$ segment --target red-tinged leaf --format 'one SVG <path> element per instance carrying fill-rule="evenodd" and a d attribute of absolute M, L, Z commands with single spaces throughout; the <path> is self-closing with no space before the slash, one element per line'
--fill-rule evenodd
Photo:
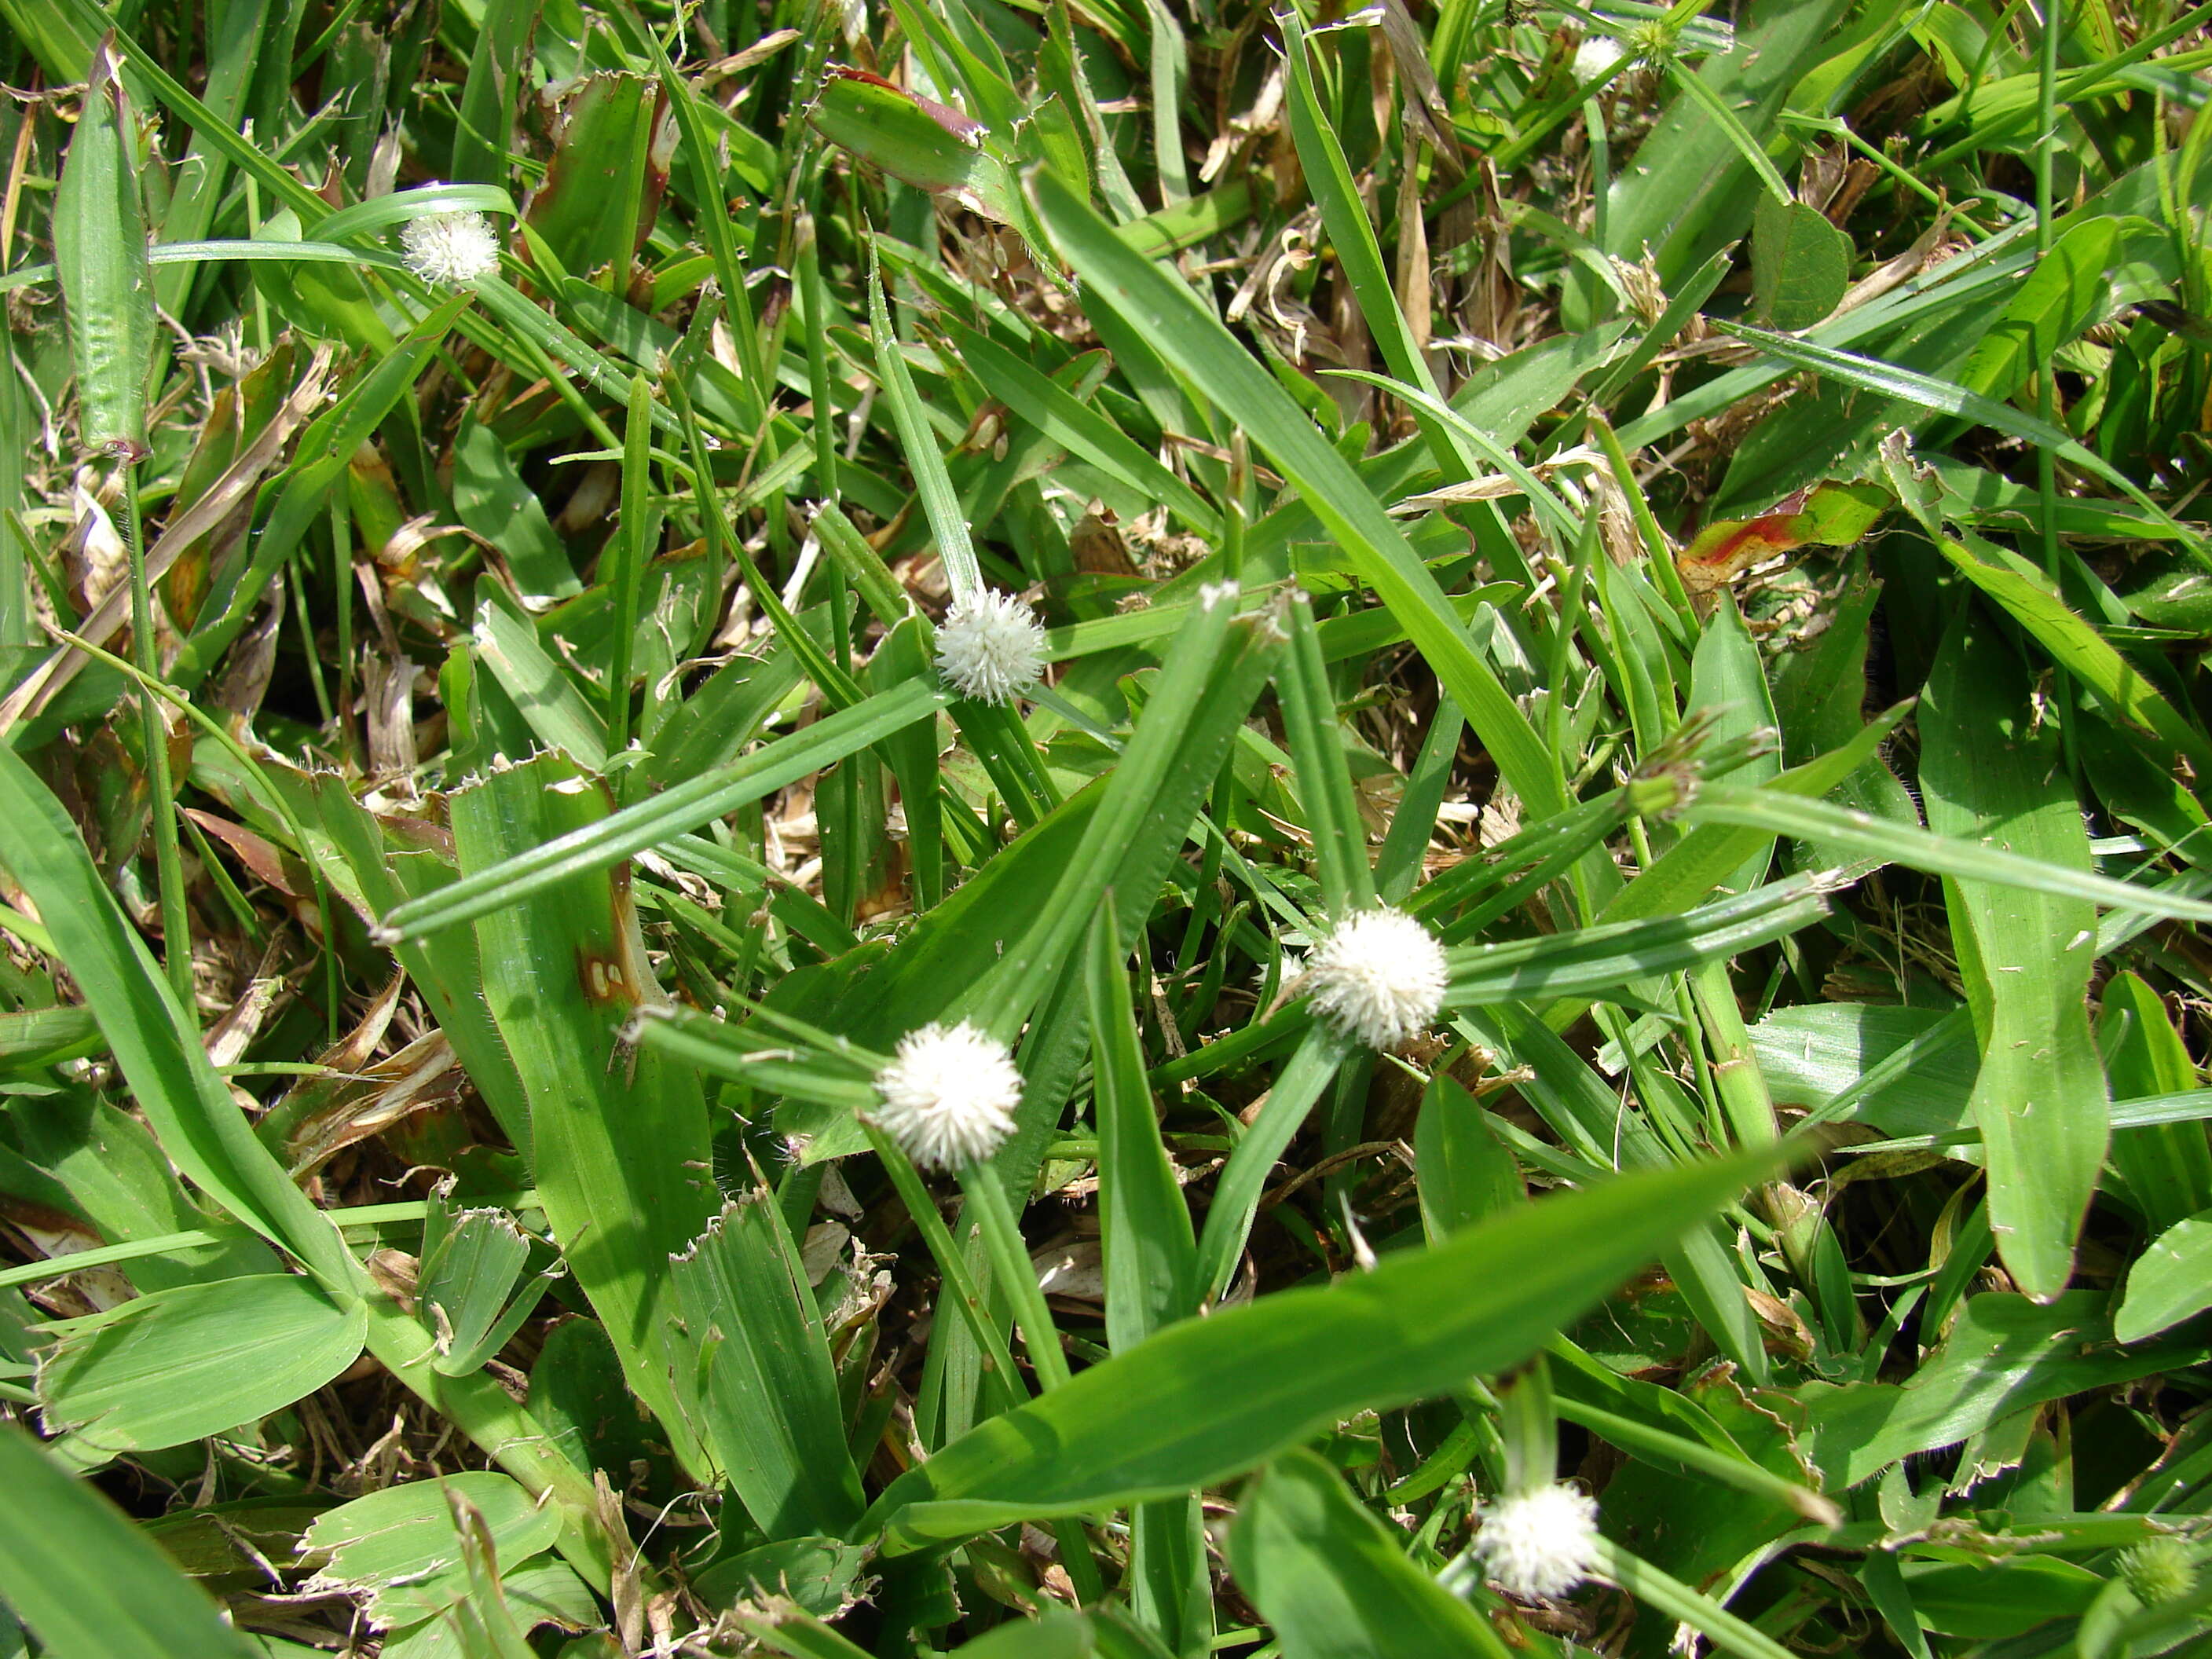
<path fill-rule="evenodd" d="M 1888 491 L 1871 483 L 1830 482 L 1793 493 L 1766 514 L 1749 519 L 1719 520 L 1705 527 L 1676 562 L 1686 587 L 1692 592 L 1706 592 L 1724 586 L 1753 564 L 1808 545 L 1845 546 L 1859 541 L 1894 503 Z"/>

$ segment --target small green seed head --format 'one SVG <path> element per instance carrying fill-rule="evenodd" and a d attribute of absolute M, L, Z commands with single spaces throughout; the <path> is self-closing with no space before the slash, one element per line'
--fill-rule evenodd
<path fill-rule="evenodd" d="M 2197 1578 L 2195 1553 L 2189 1544 L 2177 1535 L 2158 1534 L 2127 1550 L 2119 1559 L 2120 1573 L 2133 1595 L 2148 1607 L 2177 1601 L 2195 1589 Z"/>

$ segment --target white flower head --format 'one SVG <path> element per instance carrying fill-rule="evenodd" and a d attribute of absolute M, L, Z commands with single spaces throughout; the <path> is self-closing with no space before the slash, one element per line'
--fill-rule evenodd
<path fill-rule="evenodd" d="M 1599 1559 L 1596 1501 L 1581 1489 L 1560 1482 L 1507 1495 L 1482 1508 L 1480 1526 L 1473 1547 L 1492 1581 L 1514 1595 L 1533 1599 L 1562 1596 L 1596 1571 Z"/>
<path fill-rule="evenodd" d="M 1571 68 L 1575 80 L 1579 84 L 1595 80 L 1615 64 L 1626 54 L 1620 41 L 1607 34 L 1593 33 L 1583 39 L 1574 53 Z"/>
<path fill-rule="evenodd" d="M 1427 1028 L 1441 1010 L 1449 980 L 1443 949 L 1421 923 L 1397 910 L 1382 908 L 1352 914 L 1311 954 L 1307 969 L 1307 984 L 1313 1009 L 1340 1035 L 1379 1050 L 1393 1049 Z"/>
<path fill-rule="evenodd" d="M 456 287 L 491 274 L 497 270 L 501 248 L 500 240 L 485 215 L 471 210 L 426 214 L 406 222 L 400 233 L 407 267 L 422 281 L 437 286 Z"/>
<path fill-rule="evenodd" d="M 1044 631 L 1029 606 L 1018 599 L 987 591 L 975 599 L 957 601 L 938 632 L 937 665 L 944 679 L 963 697 L 988 703 L 1007 703 L 1018 690 L 1040 680 L 1045 664 Z"/>
<path fill-rule="evenodd" d="M 908 1034 L 899 1043 L 895 1058 L 873 1080 L 880 1103 L 871 1115 L 874 1122 L 923 1170 L 953 1170 L 990 1157 L 1012 1131 L 1023 1081 L 1006 1046 L 964 1022 L 948 1029 L 933 1023 Z"/>

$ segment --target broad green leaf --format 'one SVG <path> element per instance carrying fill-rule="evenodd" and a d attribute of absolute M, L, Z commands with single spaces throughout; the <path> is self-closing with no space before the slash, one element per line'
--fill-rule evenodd
<path fill-rule="evenodd" d="M 1413 1138 L 1424 1234 L 1433 1247 L 1459 1230 L 1505 1212 L 1527 1200 L 1522 1175 L 1512 1156 L 1483 1123 L 1481 1109 L 1462 1085 L 1441 1073 L 1431 1079 L 1424 1095 Z"/>
<path fill-rule="evenodd" d="M 40 1402 L 49 1425 L 70 1430 L 65 1454 L 88 1465 L 125 1452 L 179 1445 L 257 1421 L 311 1394 L 349 1367 L 362 1351 L 367 1315 L 359 1300 L 337 1301 L 307 1278 L 264 1273 L 179 1287 L 137 1298 L 108 1311 L 55 1327 L 59 1339 L 39 1372 Z"/>
<path fill-rule="evenodd" d="M 2072 226 L 2043 253 L 1997 321 L 1977 344 L 1957 382 L 1965 390 L 1994 398 L 2009 398 L 2029 376 L 2046 371 L 2059 349 L 2097 319 L 2106 297 L 2106 270 L 2112 263 L 2119 231 L 2116 219 L 2093 216 Z"/>
<path fill-rule="evenodd" d="M 2197 1067 L 2162 1000 L 2139 975 L 2123 971 L 2113 975 L 2102 989 L 2099 1033 L 2112 1091 L 2119 1099 L 2179 1094 L 2193 1090 L 2198 1080 Z M 2116 1133 L 2111 1149 L 2112 1162 L 2143 1216 L 2147 1232 L 2162 1233 L 2212 1205 L 2212 1146 L 2193 1124 Z"/>
<path fill-rule="evenodd" d="M 1893 1133 L 1953 1131 L 1964 1121 L 1978 1063 L 1964 1008 L 1955 1005 L 1948 1016 L 1938 1009 L 1826 1002 L 1778 1008 L 1750 1028 L 1753 1056 L 1774 1098 L 1785 1104 L 1816 1109 L 1847 1097 L 1852 1102 L 1846 1115 Z"/>
<path fill-rule="evenodd" d="M 1244 1487 L 1226 1553 L 1236 1579 L 1273 1632 L 1285 1659 L 1431 1659 L 1447 1653 L 1506 1659 L 1510 1651 L 1485 1616 L 1407 1559 L 1406 1536 L 1384 1524 L 1352 1498 L 1334 1470 L 1310 1452 L 1297 1451 L 1279 1457 Z"/>
<path fill-rule="evenodd" d="M 807 118 L 824 137 L 907 184 L 933 191 L 948 192 L 968 189 L 988 159 L 981 152 L 981 125 L 945 106 L 917 96 L 865 71 L 834 65 Z"/>
<path fill-rule="evenodd" d="M 1908 1455 L 1960 1442 L 2009 1413 L 2042 1402 L 2203 1362 L 2202 1343 L 2174 1343 L 2122 1353 L 2111 1347 L 2104 1291 L 2067 1291 L 2046 1305 L 2007 1292 L 1969 1297 L 1940 1349 L 1901 1384 L 1880 1382 L 1836 1387 L 1815 1381 L 1800 1384 L 1798 1393 L 1810 1411 L 1809 1452 L 1833 1492 L 1856 1486 Z"/>
<path fill-rule="evenodd" d="M 1640 147 L 1654 161 L 1620 173 L 1612 185 L 1604 226 L 1604 252 L 1632 262 L 1652 257 L 1663 288 L 1673 292 L 1681 279 L 1747 228 L 1761 187 L 1737 142 L 1713 118 L 1710 103 L 1717 99 L 1735 110 L 1754 144 L 1769 143 L 1778 116 L 1801 77 L 1824 58 L 1829 33 L 1849 9 L 1841 0 L 1808 0 L 1759 12 L 1737 35 L 1733 52 L 1713 53 L 1695 72 L 1713 98 L 1702 100 L 1684 90 L 1670 100 Z M 1583 325 L 1596 284 L 1578 274 L 1565 319 L 1570 329 Z"/>
<path fill-rule="evenodd" d="M 227 1624 L 214 1601 L 179 1571 L 158 1546 L 92 1486 L 70 1478 L 21 1428 L 0 1425 L 0 1486 L 9 1495 L 0 1508 L 0 1600 L 27 1625 L 50 1659 L 255 1659 L 256 1647 Z"/>
<path fill-rule="evenodd" d="M 1095 1078 L 1094 1107 L 1099 1137 L 1099 1197 L 1109 1345 L 1117 1352 L 1129 1350 L 1159 1329 L 1194 1312 L 1197 1297 L 1195 1246 L 1188 1209 L 1164 1147 L 1144 1068 L 1126 962 L 1119 957 L 1114 896 L 1109 893 L 1091 929 L 1085 975 Z"/>
<path fill-rule="evenodd" d="M 2020 1636 L 2049 1621 L 2080 1619 L 2107 1580 L 2080 1564 L 2046 1555 L 2027 1555 L 1993 1562 L 1911 1561 L 1904 1565 L 1904 1579 L 1916 1612 L 1928 1629 L 1941 1633 L 1990 1640 Z"/>
<path fill-rule="evenodd" d="M 1948 877 L 1945 889 L 1953 939 L 1983 1055 L 1971 1107 L 1988 1157 L 1990 1222 L 2001 1258 L 2023 1291 L 2044 1301 L 2061 1292 L 2071 1275 L 2075 1241 L 2104 1160 L 2108 1133 L 2106 1084 L 2084 1006 L 2088 975 L 2095 959 L 2095 910 L 2086 900 Z M 2091 863 L 2087 836 L 2055 731 L 2039 726 L 2027 677 L 2015 656 L 1971 607 L 1962 611 L 1932 669 L 1921 710 L 1921 782 L 1932 830 L 1959 841 L 1995 845 L 2005 853 L 2086 872 Z"/>
<path fill-rule="evenodd" d="M 464 420 L 453 445 L 454 505 L 463 524 L 498 549 L 524 598 L 569 598 L 581 591 L 581 585 L 538 495 L 521 479 L 514 460 L 493 429 L 471 416 Z"/>
<path fill-rule="evenodd" d="M 47 1096 L 33 1109 L 18 1109 L 8 1116 L 9 1146 L 58 1188 L 51 1200 L 10 1181 L 13 1196 L 76 1212 L 104 1237 L 128 1249 L 134 1243 L 150 1250 L 130 1263 L 131 1282 L 143 1292 L 208 1279 L 275 1272 L 278 1264 L 264 1245 L 250 1237 L 227 1240 L 216 1247 L 163 1249 L 163 1236 L 198 1231 L 205 1218 L 144 1122 L 87 1089 L 64 1089 Z M 88 1010 L 50 1010 L 78 1017 L 91 1024 Z"/>
<path fill-rule="evenodd" d="M 672 1316 L 668 1258 L 689 1246 L 718 1208 L 705 1102 L 696 1071 L 649 1052 L 623 1050 L 619 1031 L 644 1003 L 659 997 L 645 953 L 626 871 L 595 862 L 564 875 L 560 884 L 483 916 L 477 924 L 485 997 L 530 1099 L 532 1164 L 540 1204 L 568 1266 L 620 1352 L 633 1389 L 653 1408 L 689 1467 L 697 1450 L 672 1393 L 665 1344 Z M 451 797 L 450 811 L 461 869 L 472 873 L 609 823 L 606 786 L 550 754 L 490 775 Z"/>
<path fill-rule="evenodd" d="M 1100 1645 L 1091 1620 L 1047 1601 L 1035 1620 L 1015 1618 L 952 1650 L 957 1659 L 1091 1659 L 1109 1651 Z"/>
<path fill-rule="evenodd" d="M 843 1533 L 865 1507 L 858 1474 L 848 1454 L 836 1379 L 811 1291 L 773 1194 L 763 1188 L 728 1206 L 673 1264 L 674 1301 L 683 1323 L 675 1344 L 678 1398 L 685 1401 L 705 1448 L 762 1531 L 772 1540 Z"/>
<path fill-rule="evenodd" d="M 449 1608 L 471 1589 L 452 1503 L 458 1498 L 473 1511 L 497 1547 L 501 1565 L 512 1569 L 551 1547 L 560 1529 L 560 1516 L 510 1478 L 494 1472 L 468 1472 L 391 1486 L 324 1512 L 301 1540 L 301 1554 L 315 1566 L 313 1587 L 366 1595 L 368 1618 L 378 1629 L 412 1623 Z"/>
<path fill-rule="evenodd" d="M 1024 1407 L 980 1425 L 891 1484 L 872 1510 L 894 1553 L 1032 1517 L 1073 1513 L 1184 1492 L 1248 1469 L 1355 1411 L 1406 1403 L 1457 1387 L 1470 1375 L 1504 1370 L 1528 1356 L 1640 1264 L 1715 1209 L 1765 1164 L 1734 1160 L 1621 1178 L 1586 1192 L 1547 1200 L 1468 1230 L 1441 1247 L 1400 1255 L 1325 1288 L 1290 1291 L 1175 1326 Z"/>
<path fill-rule="evenodd" d="M 433 1367 L 442 1376 L 462 1376 L 477 1370 L 504 1347 L 537 1307 L 544 1281 L 535 1276 L 525 1282 L 532 1243 L 505 1210 L 480 1206 L 453 1213 L 442 1189 L 428 1200 L 416 1288 L 418 1312 L 434 1335 L 439 1353 Z"/>
<path fill-rule="evenodd" d="M 1752 248 L 1753 306 L 1762 323 L 1787 332 L 1808 328 L 1825 319 L 1842 299 L 1850 281 L 1850 240 L 1822 212 L 1801 202 L 1780 198 L 1770 191 L 1761 194 L 1753 214 Z"/>
<path fill-rule="evenodd" d="M 53 237 L 78 385 L 80 441 L 84 448 L 136 459 L 147 448 L 147 387 L 157 324 L 137 149 L 139 131 L 120 81 L 112 37 L 96 46 L 53 208 Z"/>
<path fill-rule="evenodd" d="M 604 712 L 594 708 L 570 672 L 543 647 L 535 626 L 495 582 L 479 583 L 475 635 L 476 660 L 489 672 L 518 708 L 540 744 L 562 751 L 585 770 L 599 771 L 605 767 L 609 735 Z"/>
<path fill-rule="evenodd" d="M 1676 560 L 1686 585 L 1693 592 L 1724 586 L 1750 565 L 1804 546 L 1849 546 L 1862 540 L 1895 502 L 1890 492 L 1875 483 L 1828 482 L 1792 494 L 1766 513 L 1747 520 L 1724 519 L 1707 523 Z"/>
<path fill-rule="evenodd" d="M 633 256 L 650 234 L 667 176 L 673 134 L 662 89 L 650 76 L 609 70 L 549 91 L 556 115 L 554 148 L 543 183 L 530 199 L 525 222 L 550 250 L 562 269 L 620 293 L 628 288 Z"/>
<path fill-rule="evenodd" d="M 713 1564 L 691 1581 L 691 1588 L 708 1604 L 726 1606 L 741 1599 L 757 1601 L 769 1595 L 787 1596 L 808 1613 L 824 1618 L 833 1617 L 845 1606 L 868 1560 L 863 1549 L 836 1538 L 819 1536 L 795 1538 L 746 1550 Z"/>
<path fill-rule="evenodd" d="M 2149 1242 L 2130 1267 L 2120 1305 L 2113 1319 L 2114 1338 L 2125 1344 L 2141 1341 L 2212 1307 L 2212 1211 L 2178 1221 Z M 2192 1128 L 2191 1132 L 2201 1143 L 2203 1133 Z"/>

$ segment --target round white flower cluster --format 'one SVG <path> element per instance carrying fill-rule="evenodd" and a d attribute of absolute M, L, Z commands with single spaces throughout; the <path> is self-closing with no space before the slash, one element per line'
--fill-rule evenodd
<path fill-rule="evenodd" d="M 972 601 L 957 601 L 937 634 L 937 664 L 944 680 L 964 698 L 993 704 L 1009 702 L 1018 691 L 1040 680 L 1045 664 L 1044 631 L 1029 606 L 1018 599 L 987 591 Z"/>
<path fill-rule="evenodd" d="M 1024 1083 L 1006 1045 L 964 1022 L 948 1029 L 933 1023 L 909 1033 L 900 1042 L 895 1057 L 873 1079 L 880 1103 L 871 1115 L 873 1121 L 922 1170 L 956 1170 L 991 1157 L 1012 1130 Z"/>
<path fill-rule="evenodd" d="M 1348 916 L 1309 959 L 1306 980 L 1311 1004 L 1317 1014 L 1340 1036 L 1382 1051 L 1395 1048 L 1426 1029 L 1442 1008 L 1448 984 L 1448 968 L 1443 948 L 1421 923 L 1399 911 L 1380 907 Z"/>
<path fill-rule="evenodd" d="M 1472 1546 L 1492 1580 L 1510 1593 L 1529 1599 L 1563 1595 L 1595 1572 L 1599 1560 L 1596 1501 L 1580 1489 L 1560 1482 L 1507 1495 L 1480 1509 L 1481 1526 Z"/>
<path fill-rule="evenodd" d="M 405 264 L 418 278 L 434 285 L 455 288 L 497 271 L 501 243 L 486 215 L 471 210 L 426 214 L 406 222 L 400 232 Z"/>
<path fill-rule="evenodd" d="M 1619 40 L 1608 34 L 1593 33 L 1584 37 L 1573 55 L 1571 71 L 1577 84 L 1584 84 L 1596 79 L 1608 70 L 1626 55 L 1626 50 Z"/>

